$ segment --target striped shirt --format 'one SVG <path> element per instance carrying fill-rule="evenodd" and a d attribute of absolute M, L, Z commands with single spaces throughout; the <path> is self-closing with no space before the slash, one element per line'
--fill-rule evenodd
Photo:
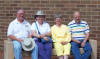
<path fill-rule="evenodd" d="M 90 32 L 89 27 L 87 23 L 87 22 L 81 20 L 79 24 L 76 24 L 75 20 L 71 21 L 68 25 L 70 28 L 70 29 L 72 36 L 72 38 L 76 40 L 84 40 L 86 36 L 85 34 Z"/>

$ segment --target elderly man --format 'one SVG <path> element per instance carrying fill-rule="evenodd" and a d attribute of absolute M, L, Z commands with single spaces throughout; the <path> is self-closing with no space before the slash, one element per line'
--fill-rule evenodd
<path fill-rule="evenodd" d="M 89 27 L 87 23 L 88 22 L 86 22 L 82 20 L 81 20 L 80 16 L 80 12 L 74 12 L 74 19 L 67 25 L 70 27 L 72 38 L 72 43 L 71 41 L 72 48 L 72 52 L 74 55 L 75 59 L 89 59 L 89 57 L 91 53 L 92 50 L 90 45 L 88 41 L 89 35 L 89 31 L 90 33 Z M 81 55 L 79 48 L 82 47 L 84 51 L 83 55 L 82 53 Z"/>
<path fill-rule="evenodd" d="M 15 59 L 22 59 L 22 47 L 21 43 L 25 37 L 26 38 L 29 37 L 30 33 L 30 27 L 31 27 L 29 23 L 24 19 L 24 10 L 23 9 L 19 9 L 17 12 L 17 18 L 12 21 L 9 25 L 7 34 L 8 38 L 12 39 L 13 42 L 14 52 Z M 35 47 L 33 51 L 32 49 L 32 59 L 38 59 L 37 54 L 37 47 Z"/>

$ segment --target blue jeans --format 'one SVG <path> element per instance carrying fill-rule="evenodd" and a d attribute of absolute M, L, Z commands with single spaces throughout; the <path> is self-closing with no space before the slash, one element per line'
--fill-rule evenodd
<path fill-rule="evenodd" d="M 21 43 L 15 40 L 13 41 L 14 53 L 15 59 L 22 59 L 22 48 Z M 38 59 L 38 49 L 37 44 L 33 50 L 32 51 L 32 55 L 31 53 L 32 59 Z"/>
<path fill-rule="evenodd" d="M 71 42 L 72 48 L 73 49 L 71 49 L 75 59 L 89 59 L 90 55 L 91 55 L 92 49 L 89 43 L 90 42 L 86 42 L 85 47 L 83 47 L 84 53 L 82 54 L 80 53 L 80 49 L 78 48 L 81 48 L 81 44 L 79 44 L 75 42 Z M 81 42 L 82 42 L 82 41 L 81 40 Z"/>

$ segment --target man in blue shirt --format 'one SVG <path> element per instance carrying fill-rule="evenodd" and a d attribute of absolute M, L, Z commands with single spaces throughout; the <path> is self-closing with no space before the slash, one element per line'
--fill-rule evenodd
<path fill-rule="evenodd" d="M 80 16 L 80 12 L 74 12 L 74 18 L 68 25 L 70 28 L 71 33 L 72 37 L 72 43 L 71 41 L 72 48 L 72 52 L 74 55 L 75 59 L 89 59 L 89 57 L 91 53 L 92 50 L 90 45 L 88 41 L 89 35 L 89 31 L 90 33 L 89 27 L 87 23 L 88 22 L 86 22 L 82 20 L 81 20 Z M 84 52 L 85 53 L 81 54 L 79 49 L 80 47 L 83 48 Z"/>

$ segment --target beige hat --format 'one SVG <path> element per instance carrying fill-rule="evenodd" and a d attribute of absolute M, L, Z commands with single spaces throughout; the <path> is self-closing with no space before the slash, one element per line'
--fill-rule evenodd
<path fill-rule="evenodd" d="M 22 48 L 26 51 L 30 51 L 34 49 L 35 45 L 35 41 L 31 38 L 26 38 L 22 41 L 24 42 L 20 42 L 22 43 Z"/>
<path fill-rule="evenodd" d="M 40 11 L 37 11 L 36 15 L 33 17 L 36 18 L 38 16 L 44 16 L 45 18 L 45 15 L 43 11 L 42 10 L 38 10 Z"/>

